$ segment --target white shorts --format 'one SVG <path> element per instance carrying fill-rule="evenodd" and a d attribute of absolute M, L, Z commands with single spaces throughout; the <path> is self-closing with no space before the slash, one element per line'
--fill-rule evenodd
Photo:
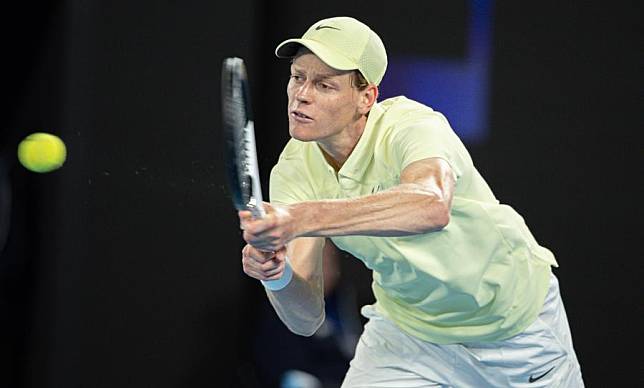
<path fill-rule="evenodd" d="M 542 311 L 534 323 L 523 332 L 506 340 L 494 342 L 439 345 L 420 340 L 407 334 L 377 312 L 373 306 L 363 306 L 362 313 L 369 320 L 360 339 L 356 352 L 342 386 L 348 388 L 366 387 L 370 388 L 383 387 L 391 388 L 424 387 L 556 387 L 575 388 L 584 386 L 578 361 L 574 351 L 570 332 L 556 277 L 552 275 L 549 289 Z"/>

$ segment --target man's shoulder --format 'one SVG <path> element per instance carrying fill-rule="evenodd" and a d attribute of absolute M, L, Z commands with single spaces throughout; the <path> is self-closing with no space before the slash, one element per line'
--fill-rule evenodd
<path fill-rule="evenodd" d="M 269 191 L 271 201 L 285 204 L 298 202 L 306 200 L 315 199 L 314 190 L 314 180 L 312 177 L 316 170 L 315 164 L 312 160 L 314 151 L 311 147 L 316 143 L 313 142 L 309 143 L 299 141 L 295 139 L 290 139 L 282 151 L 277 162 L 273 167 L 271 171 L 269 183 Z"/>
<path fill-rule="evenodd" d="M 449 123 L 443 114 L 420 102 L 408 98 L 404 96 L 398 96 L 384 100 L 378 104 L 381 111 L 379 122 L 379 126 L 391 129 L 403 129 L 407 127 L 420 125 L 423 126 L 444 126 Z"/>
<path fill-rule="evenodd" d="M 277 162 L 273 168 L 273 173 L 280 172 L 290 174 L 299 173 L 304 170 L 307 169 L 309 157 L 311 153 L 310 146 L 311 148 L 311 143 L 304 142 L 291 138 L 287 143 L 281 152 Z"/>
<path fill-rule="evenodd" d="M 378 103 L 383 111 L 383 115 L 387 117 L 396 116 L 400 117 L 409 116 L 419 116 L 430 115 L 438 113 L 434 111 L 431 107 L 417 101 L 408 98 L 404 96 L 396 96 L 384 100 Z"/>
<path fill-rule="evenodd" d="M 282 162 L 282 160 L 290 160 L 297 159 L 301 160 L 308 147 L 308 144 L 304 142 L 291 138 L 287 143 L 283 149 L 281 153 L 279 158 L 279 162 Z"/>
<path fill-rule="evenodd" d="M 399 96 L 384 100 L 378 104 L 381 111 L 377 126 L 381 128 L 379 131 L 383 136 L 405 133 L 412 128 L 421 128 L 426 131 L 431 131 L 434 137 L 452 131 L 448 121 L 444 115 L 428 106 L 403 96 Z"/>

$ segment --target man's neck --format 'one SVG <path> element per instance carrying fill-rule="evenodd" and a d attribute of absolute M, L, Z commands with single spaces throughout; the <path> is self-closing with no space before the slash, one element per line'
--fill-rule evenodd
<path fill-rule="evenodd" d="M 317 143 L 323 154 L 327 162 L 338 172 L 352 153 L 359 141 L 366 127 L 367 116 L 362 116 L 350 126 L 335 137 L 324 141 L 318 141 Z"/>

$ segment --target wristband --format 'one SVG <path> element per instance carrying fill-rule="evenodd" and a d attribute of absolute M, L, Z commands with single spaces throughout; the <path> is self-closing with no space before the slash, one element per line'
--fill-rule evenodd
<path fill-rule="evenodd" d="M 260 280 L 266 289 L 273 291 L 277 291 L 282 289 L 286 287 L 290 282 L 293 276 L 293 272 L 289 262 L 288 258 L 286 258 L 285 263 L 285 267 L 281 278 L 274 280 Z"/>

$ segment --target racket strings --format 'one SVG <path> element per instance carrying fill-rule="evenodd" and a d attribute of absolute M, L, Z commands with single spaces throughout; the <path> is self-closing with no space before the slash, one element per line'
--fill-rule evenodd
<path fill-rule="evenodd" d="M 237 173 L 243 193 L 246 193 L 250 187 L 247 177 L 249 173 L 249 165 L 248 160 L 250 152 L 250 146 L 246 134 L 248 123 L 242 87 L 242 82 L 234 68 L 227 73 L 228 79 L 223 81 L 225 86 L 223 103 L 224 109 L 223 115 L 224 123 L 228 131 L 232 134 L 233 144 L 235 151 L 233 156 L 236 161 Z"/>
<path fill-rule="evenodd" d="M 235 204 L 238 209 L 248 209 L 261 215 L 261 210 L 258 206 L 261 201 L 261 190 L 259 182 L 254 132 L 245 67 L 242 58 L 227 58 L 224 62 L 222 77 L 222 112 L 226 145 L 226 159 L 228 166 L 229 178 Z"/>

